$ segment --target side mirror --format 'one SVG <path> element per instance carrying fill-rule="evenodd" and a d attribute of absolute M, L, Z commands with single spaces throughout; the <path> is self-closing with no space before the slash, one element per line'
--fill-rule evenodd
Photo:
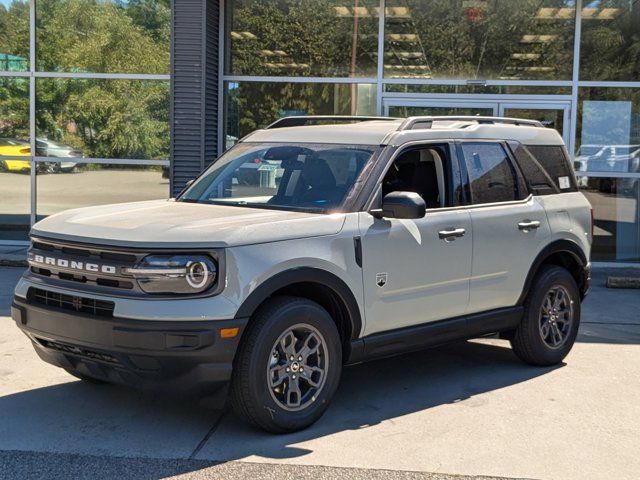
<path fill-rule="evenodd" d="M 424 218 L 426 211 L 426 205 L 423 199 L 419 194 L 412 192 L 392 192 L 386 195 L 383 200 L 381 209 L 371 210 L 370 213 L 377 218 L 415 219 Z"/>

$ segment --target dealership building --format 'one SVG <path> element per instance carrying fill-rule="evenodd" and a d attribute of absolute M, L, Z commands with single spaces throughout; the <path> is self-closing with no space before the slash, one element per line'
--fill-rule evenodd
<path fill-rule="evenodd" d="M 30 223 L 55 212 L 82 206 L 170 197 L 244 135 L 285 115 L 489 115 L 537 119 L 562 134 L 574 163 L 580 187 L 593 203 L 596 221 L 593 260 L 601 264 L 640 265 L 640 0 L 79 0 L 0 0 L 0 245 L 26 243 Z"/>

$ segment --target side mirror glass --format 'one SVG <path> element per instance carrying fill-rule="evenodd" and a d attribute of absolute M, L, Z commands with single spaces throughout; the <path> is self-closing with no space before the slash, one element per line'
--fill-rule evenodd
<path fill-rule="evenodd" d="M 377 218 L 415 219 L 424 218 L 426 211 L 426 205 L 422 197 L 418 194 L 414 192 L 391 192 L 384 197 L 382 204 L 382 208 L 370 211 L 373 216 Z"/>

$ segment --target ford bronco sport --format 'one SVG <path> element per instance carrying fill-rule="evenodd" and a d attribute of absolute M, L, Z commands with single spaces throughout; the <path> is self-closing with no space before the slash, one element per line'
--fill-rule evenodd
<path fill-rule="evenodd" d="M 558 133 L 534 121 L 487 117 L 415 117 L 404 119 L 299 117 L 283 119 L 244 138 L 201 174 L 176 199 L 83 208 L 51 216 L 33 225 L 28 270 L 17 286 L 11 315 L 43 359 L 82 379 L 206 395 L 228 384 L 232 406 L 242 419 L 271 432 L 295 431 L 311 424 L 323 414 L 336 390 L 343 365 L 459 340 L 495 334 L 509 340 L 517 357 L 532 365 L 551 365 L 562 361 L 573 346 L 580 321 L 580 304 L 588 289 L 592 217 L 589 203 L 578 190 L 569 158 Z"/>

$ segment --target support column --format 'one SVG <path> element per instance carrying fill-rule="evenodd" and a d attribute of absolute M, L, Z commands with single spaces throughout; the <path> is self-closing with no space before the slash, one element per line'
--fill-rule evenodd
<path fill-rule="evenodd" d="M 173 196 L 182 189 L 187 181 L 193 178 L 215 159 L 218 146 L 218 87 L 219 83 L 218 66 L 220 58 L 219 49 L 219 0 L 173 0 L 173 7 L 171 45 L 171 126 L 170 130 L 171 160 L 171 192 Z"/>

